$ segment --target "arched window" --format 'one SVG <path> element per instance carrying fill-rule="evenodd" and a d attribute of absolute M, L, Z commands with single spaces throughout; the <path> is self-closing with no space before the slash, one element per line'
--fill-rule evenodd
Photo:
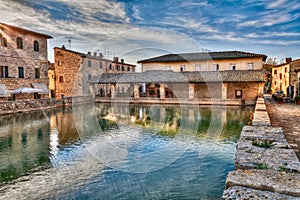
<path fill-rule="evenodd" d="M 17 40 L 17 48 L 19 49 L 23 49 L 23 43 L 22 38 L 18 37 Z"/>
<path fill-rule="evenodd" d="M 34 43 L 34 50 L 35 52 L 39 52 L 39 42 L 35 40 Z"/>

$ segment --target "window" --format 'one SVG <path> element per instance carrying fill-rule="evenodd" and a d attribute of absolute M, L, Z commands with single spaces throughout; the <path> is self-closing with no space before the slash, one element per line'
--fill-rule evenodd
<path fill-rule="evenodd" d="M 63 76 L 59 76 L 59 82 L 62 83 L 64 82 L 64 80 Z"/>
<path fill-rule="evenodd" d="M 61 66 L 62 64 L 62 63 L 59 59 L 58 61 L 58 66 Z"/>
<path fill-rule="evenodd" d="M 280 79 L 282 79 L 282 74 L 280 72 Z"/>
<path fill-rule="evenodd" d="M 124 66 L 121 67 L 122 71 L 126 71 L 125 70 Z"/>
<path fill-rule="evenodd" d="M 128 66 L 127 71 L 130 71 L 130 67 L 129 68 Z"/>
<path fill-rule="evenodd" d="M 34 50 L 35 52 L 39 52 L 39 43 L 36 39 L 34 42 Z"/>
<path fill-rule="evenodd" d="M 4 78 L 4 67 L 2 66 L 0 66 L 0 78 Z"/>
<path fill-rule="evenodd" d="M 0 33 L 0 46 L 2 46 L 7 47 L 7 42 L 6 38 L 4 38 Z"/>
<path fill-rule="evenodd" d="M 277 70 L 274 70 L 274 75 L 277 74 Z"/>
<path fill-rule="evenodd" d="M 117 71 L 120 71 L 120 67 L 121 66 L 117 65 Z"/>
<path fill-rule="evenodd" d="M 112 64 L 109 64 L 109 70 L 112 70 Z"/>
<path fill-rule="evenodd" d="M 2 38 L 2 46 L 7 47 L 7 39 L 6 38 Z"/>
<path fill-rule="evenodd" d="M 24 78 L 24 68 L 22 67 L 18 67 L 18 77 L 20 78 Z"/>
<path fill-rule="evenodd" d="M 88 60 L 88 67 L 92 67 L 90 66 L 92 65 L 90 60 Z"/>
<path fill-rule="evenodd" d="M 285 73 L 287 73 L 287 67 L 285 67 Z"/>
<path fill-rule="evenodd" d="M 91 80 L 91 74 L 88 74 L 88 80 Z"/>
<path fill-rule="evenodd" d="M 219 64 L 213 64 L 213 70 L 215 71 L 219 71 Z"/>
<path fill-rule="evenodd" d="M 230 63 L 230 70 L 236 70 L 236 66 L 235 63 Z"/>
<path fill-rule="evenodd" d="M 180 68 L 180 72 L 184 72 L 185 70 L 185 65 L 181 65 Z"/>
<path fill-rule="evenodd" d="M 132 72 L 135 72 L 135 68 L 132 68 Z"/>
<path fill-rule="evenodd" d="M 254 70 L 254 64 L 252 63 L 248 63 L 248 70 Z"/>
<path fill-rule="evenodd" d="M 100 63 L 100 69 L 104 68 L 103 67 L 101 60 Z"/>
<path fill-rule="evenodd" d="M 40 78 L 40 68 L 35 68 L 35 78 Z"/>
<path fill-rule="evenodd" d="M 17 48 L 19 49 L 23 49 L 23 43 L 22 38 L 18 37 L 17 40 Z"/>
<path fill-rule="evenodd" d="M 4 69 L 4 76 L 5 78 L 9 78 L 9 73 L 8 66 L 5 66 Z"/>
<path fill-rule="evenodd" d="M 201 65 L 200 64 L 196 64 L 195 66 L 195 70 L 198 71 L 202 70 L 201 69 Z"/>

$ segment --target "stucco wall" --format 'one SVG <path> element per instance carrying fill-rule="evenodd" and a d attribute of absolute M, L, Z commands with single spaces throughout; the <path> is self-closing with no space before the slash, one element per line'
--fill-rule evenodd
<path fill-rule="evenodd" d="M 226 70 L 230 70 L 230 64 L 232 63 L 236 65 L 236 70 L 248 70 L 248 63 L 253 63 L 254 67 L 254 71 L 256 69 L 261 69 L 262 67 L 262 59 L 260 58 L 241 58 L 237 59 L 233 59 L 213 60 L 197 61 L 175 62 L 164 62 L 146 63 L 142 64 L 142 68 L 143 72 L 150 70 L 167 70 L 180 71 L 180 67 L 185 64 L 185 71 L 197 71 L 196 66 L 196 65 L 200 65 L 200 71 L 214 71 L 213 66 L 213 64 L 219 64 L 219 70 L 222 71 Z"/>
<path fill-rule="evenodd" d="M 242 90 L 242 100 L 251 101 L 255 101 L 258 95 L 259 85 L 259 83 L 227 83 L 227 99 L 236 99 L 236 90 Z"/>

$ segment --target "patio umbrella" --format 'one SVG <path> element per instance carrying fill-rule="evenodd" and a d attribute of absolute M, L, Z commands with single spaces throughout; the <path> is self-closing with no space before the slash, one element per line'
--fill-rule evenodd
<path fill-rule="evenodd" d="M 11 91 L 12 94 L 28 93 L 37 93 L 42 92 L 44 91 L 40 89 L 30 88 L 18 88 L 16 89 Z"/>

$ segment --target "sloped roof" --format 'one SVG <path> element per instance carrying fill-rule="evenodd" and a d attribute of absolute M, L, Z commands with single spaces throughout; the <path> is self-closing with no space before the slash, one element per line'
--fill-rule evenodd
<path fill-rule="evenodd" d="M 262 54 L 258 54 L 246 52 L 238 51 L 225 51 L 221 52 L 205 52 L 191 53 L 173 54 L 169 54 L 156 57 L 138 61 L 138 63 L 160 62 L 173 62 L 188 61 L 209 60 L 231 59 L 244 58 L 263 58 L 263 62 L 267 57 L 267 56 Z"/>
<path fill-rule="evenodd" d="M 33 31 L 18 27 L 10 25 L 3 23 L 0 22 L 0 26 L 8 27 L 8 28 L 20 31 L 25 32 L 32 34 L 37 35 L 41 37 L 47 38 L 48 39 L 52 39 L 53 37 L 49 35 L 44 34 L 37 32 Z"/>
<path fill-rule="evenodd" d="M 121 74 L 121 73 L 116 74 L 110 73 L 112 74 L 105 73 L 99 76 L 92 77 L 92 79 L 88 82 L 93 83 L 154 83 L 187 82 L 264 82 L 264 74 L 262 70 L 236 70 L 220 71 L 188 72 L 179 72 L 156 70 L 151 71 L 147 71 L 142 73 L 125 73 Z"/>
<path fill-rule="evenodd" d="M 79 56 L 84 57 L 88 57 L 93 59 L 97 59 L 100 60 L 114 63 L 119 64 L 123 64 L 129 66 L 136 67 L 136 65 L 126 63 L 122 62 L 115 62 L 115 61 L 104 58 L 99 57 L 83 53 L 75 51 L 68 49 L 64 48 L 66 47 L 59 48 L 61 47 L 54 47 L 54 49 L 55 49 L 68 52 L 79 55 Z"/>

